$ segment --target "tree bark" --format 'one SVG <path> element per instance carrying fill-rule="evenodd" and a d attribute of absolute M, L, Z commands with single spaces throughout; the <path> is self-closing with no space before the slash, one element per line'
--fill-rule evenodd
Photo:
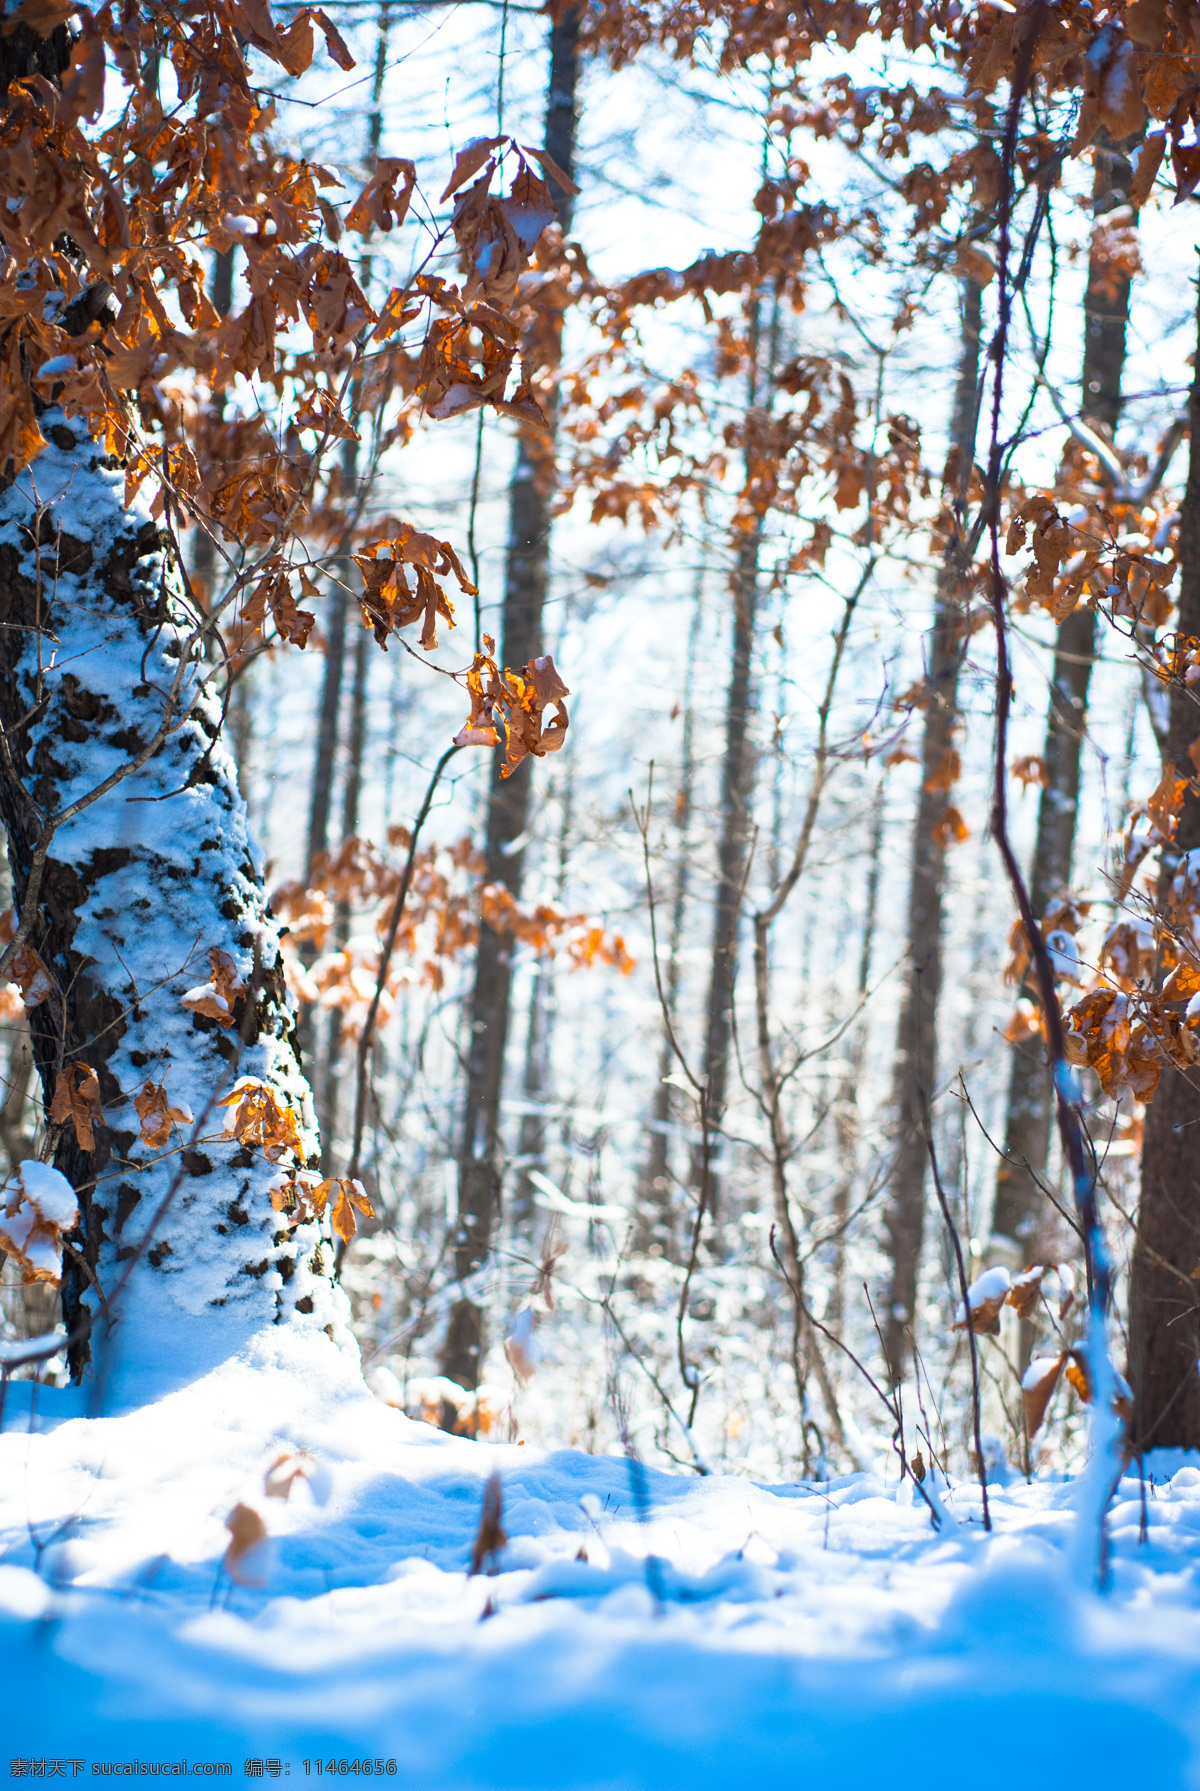
<path fill-rule="evenodd" d="M 1080 606 L 1058 628 L 1044 752 L 1047 780 L 1041 792 L 1030 891 L 1034 914 L 1044 916 L 1048 903 L 1070 886 L 1091 667 L 1096 649 L 1096 619 L 1094 610 Z M 1053 1127 L 1053 1092 L 1044 1042 L 1038 1037 L 1014 1048 L 1006 1117 L 1004 1154 L 998 1167 L 992 1233 L 1015 1242 L 1028 1261 L 1053 1247 L 1054 1215 L 1042 1193 Z M 1112 436 L 1118 424 L 1131 279 L 1092 257 L 1085 303 L 1085 333 L 1081 388 L 1081 416 Z M 1093 208 L 1096 217 L 1127 201 L 1132 170 L 1126 157 L 1109 148 L 1097 148 Z M 1022 1356 L 1027 1360 L 1031 1331 L 1024 1341 Z"/>
<path fill-rule="evenodd" d="M 827 1329 L 839 1334 L 844 1318 L 846 1263 L 846 1233 L 849 1224 L 854 1191 L 858 1184 L 861 1123 L 858 1105 L 858 1092 L 867 1053 L 868 1017 L 865 1006 L 870 983 L 876 925 L 884 815 L 883 788 L 877 790 L 871 829 L 871 843 L 866 882 L 863 927 L 857 979 L 857 996 L 865 1011 L 853 1032 L 848 1067 L 839 1089 L 834 1115 L 835 1145 L 840 1169 L 831 1209 L 833 1232 L 833 1255 L 829 1296 L 823 1322 Z"/>
<path fill-rule="evenodd" d="M 1140 1208 L 1130 1281 L 1128 1375 L 1135 1403 L 1133 1434 L 1136 1447 L 1200 1448 L 1200 1285 L 1191 1277 L 1200 1255 L 1200 1080 L 1196 1067 L 1183 1071 L 1164 1061 L 1158 1089 L 1146 1112 Z M 1158 894 L 1159 913 L 1186 937 L 1195 937 L 1196 894 L 1200 878 L 1200 793 L 1193 782 L 1186 793 L 1173 840 L 1164 848 Z M 1179 559 L 1181 581 L 1176 628 L 1179 638 L 1200 637 L 1200 351 L 1189 400 L 1190 455 L 1188 477 L 1180 515 Z M 1165 760 L 1189 778 L 1195 769 L 1187 753 L 1200 733 L 1200 708 L 1191 689 L 1178 682 L 1172 686 Z"/>
<path fill-rule="evenodd" d="M 521 1116 L 517 1145 L 518 1171 L 510 1216 L 512 1237 L 529 1243 L 535 1214 L 535 1188 L 529 1173 L 532 1168 L 545 1172 L 547 1129 L 545 1108 L 552 1092 L 551 1051 L 557 1013 L 553 958 L 542 953 L 534 966 L 528 1011 L 522 1095 L 529 1108 Z M 561 812 L 554 900 L 561 906 L 564 900 L 574 812 L 575 760 L 570 758 L 563 767 Z"/>
<path fill-rule="evenodd" d="M 717 869 L 703 1066 L 710 1131 L 718 1131 L 726 1108 L 741 913 L 748 865 L 756 755 L 751 729 L 753 710 L 752 674 L 758 604 L 761 526 L 757 518 L 738 546 L 731 582 L 733 621 L 730 681 L 728 685 L 718 833 Z M 692 1154 L 691 1180 L 699 1189 L 705 1186 L 705 1153 L 712 1151 L 712 1137 L 706 1137 Z M 721 1195 L 718 1175 L 709 1167 L 707 1184 L 710 1221 L 718 1216 Z M 755 402 L 758 347 L 755 341 L 751 404 Z"/>
<path fill-rule="evenodd" d="M 97 1075 L 105 1119 L 87 1151 L 71 1126 L 50 1126 L 54 1162 L 78 1191 L 82 1219 L 71 1240 L 62 1299 L 76 1377 L 88 1364 L 87 1318 L 104 1320 L 100 1333 L 128 1362 L 217 1360 L 282 1318 L 316 1330 L 344 1322 L 346 1306 L 328 1279 L 329 1246 L 313 1222 L 288 1232 L 270 1204 L 275 1165 L 220 1136 L 224 1114 L 213 1106 L 240 1075 L 258 1077 L 299 1114 L 314 1158 L 311 1098 L 299 1070 L 279 948 L 232 763 L 218 738 L 219 707 L 198 693 L 196 662 L 171 698 L 187 628 L 159 531 L 144 506 L 123 507 L 123 471 L 55 405 L 40 419 L 49 444 L 29 471 L 6 482 L 0 504 L 0 797 L 18 912 L 40 871 L 32 944 L 51 976 L 53 992 L 30 1012 L 33 1054 L 48 1104 L 64 1064 L 85 1064 Z M 147 1081 L 166 1085 L 170 1101 L 196 1115 L 175 1134 L 182 1151 L 157 1152 L 143 1143 L 131 1102 Z M 211 977 L 210 947 L 228 954 L 244 986 L 230 1029 L 182 1006 L 180 996 Z M 127 772 L 96 800 L 88 800 L 105 779 Z"/>
<path fill-rule="evenodd" d="M 679 1248 L 670 1173 L 670 1140 L 673 1114 L 677 1109 L 677 1089 L 666 1079 L 676 1066 L 665 1017 L 646 1153 L 639 1178 L 635 1243 L 635 1252 L 660 1254 L 671 1260 L 678 1260 Z M 680 779 L 675 808 L 677 843 L 663 993 L 667 1011 L 674 1025 L 679 988 L 683 926 L 691 881 L 691 827 L 695 784 L 693 690 L 696 654 L 703 610 L 703 571 L 698 578 L 688 643 L 682 707 L 683 729 Z"/>
<path fill-rule="evenodd" d="M 893 1385 L 904 1379 L 914 1315 L 924 1226 L 927 1138 L 936 1062 L 936 1025 L 942 975 L 943 888 L 946 846 L 942 829 L 948 807 L 947 792 L 940 782 L 952 744 L 957 708 L 957 684 L 964 645 L 961 606 L 962 573 L 952 545 L 938 580 L 926 678 L 920 790 L 914 828 L 907 928 L 907 966 L 897 1037 L 893 1093 L 897 1132 L 889 1203 L 885 1218 L 886 1247 L 891 1266 L 884 1318 L 885 1353 Z M 968 475 L 974 455 L 981 323 L 981 290 L 969 277 L 963 281 L 961 304 L 961 346 L 950 434 L 960 465 Z"/>
<path fill-rule="evenodd" d="M 486 1261 L 493 1247 L 500 1218 L 502 1171 L 500 1104 L 510 1017 L 512 941 L 481 924 L 470 1010 L 466 1079 L 459 1160 L 458 1209 L 452 1240 L 455 1279 L 465 1285 Z M 543 652 L 543 622 L 555 477 L 554 458 L 556 403 L 548 405 L 549 432 L 522 429 L 510 491 L 510 521 L 501 648 L 503 664 L 519 669 Z M 520 895 L 531 772 L 527 761 L 509 779 L 501 779 L 499 755 L 493 761 L 487 813 L 485 853 L 487 879 Z M 545 147 L 569 177 L 574 163 L 580 15 L 574 7 L 563 12 L 551 29 Z M 441 1371 L 464 1387 L 477 1387 L 484 1346 L 483 1311 L 466 1286 L 452 1308 L 441 1352 Z M 572 197 L 552 182 L 558 221 L 564 233 L 570 232 Z"/>

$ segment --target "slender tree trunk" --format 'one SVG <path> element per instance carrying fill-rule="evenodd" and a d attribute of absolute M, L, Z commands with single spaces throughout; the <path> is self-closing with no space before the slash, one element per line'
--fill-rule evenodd
<path fill-rule="evenodd" d="M 1141 1198 L 1130 1282 L 1128 1374 L 1135 1400 L 1134 1439 L 1137 1447 L 1200 1448 L 1200 1289 L 1192 1274 L 1200 1257 L 1200 1077 L 1196 1067 L 1183 1071 L 1164 1061 L 1158 1089 L 1146 1112 Z M 1189 403 L 1190 462 L 1180 519 L 1179 559 L 1181 581 L 1176 629 L 1180 637 L 1200 637 L 1200 326 L 1198 348 Z M 1195 910 L 1200 848 L 1200 796 L 1193 782 L 1185 795 L 1174 838 L 1164 850 L 1158 894 L 1159 913 L 1187 938 Z M 1195 770 L 1188 751 L 1200 734 L 1200 711 L 1193 689 L 1172 685 L 1165 761 L 1190 778 Z M 1178 876 L 1182 890 L 1172 888 Z"/>
<path fill-rule="evenodd" d="M 1040 797 L 1030 893 L 1035 915 L 1044 916 L 1047 904 L 1070 886 L 1091 669 L 1096 647 L 1096 619 L 1094 610 L 1081 605 L 1058 628 L 1044 752 L 1047 780 Z M 1037 1037 L 1014 1048 L 1005 1127 L 1005 1153 L 998 1166 L 992 1232 L 1015 1242 L 1025 1260 L 1052 1246 L 1055 1218 L 1042 1193 L 1053 1126 L 1053 1093 L 1043 1040 Z M 1085 303 L 1085 334 L 1081 389 L 1081 416 L 1112 435 L 1118 422 L 1130 291 L 1130 278 L 1092 259 Z M 1131 175 L 1129 160 L 1111 149 L 1097 148 L 1093 210 L 1096 217 L 1127 200 Z M 1033 1331 L 1027 1327 L 1021 1353 L 1026 1362 Z"/>
<path fill-rule="evenodd" d="M 757 757 L 752 731 L 754 705 L 753 666 L 759 597 L 759 563 L 763 522 L 757 514 L 738 533 L 730 586 L 734 603 L 717 844 L 717 872 L 702 1073 L 707 1093 L 705 1134 L 691 1155 L 690 1178 L 708 1204 L 709 1220 L 717 1219 L 720 1203 L 720 1181 L 711 1165 L 714 1132 L 721 1128 L 726 1105 L 741 916 L 753 819 L 752 809 Z M 750 304 L 747 412 L 752 412 L 759 402 L 763 382 L 762 295 L 756 287 Z M 778 303 L 776 299 L 766 353 L 769 409 L 777 343 Z M 747 459 L 745 473 L 748 487 L 751 469 Z"/>
<path fill-rule="evenodd" d="M 226 735 L 238 773 L 242 790 L 248 797 L 250 786 L 250 763 L 253 744 L 253 721 L 249 669 L 235 656 L 230 669 L 230 678 L 226 693 Z M 219 577 L 219 561 L 213 534 L 202 528 L 195 531 L 191 580 L 210 602 L 217 594 L 213 588 Z M 211 297 L 214 308 L 220 317 L 226 318 L 232 308 L 235 270 L 234 251 L 231 247 L 215 254 L 211 286 Z M 210 395 L 210 409 L 213 427 L 220 425 L 225 413 L 225 392 L 221 391 Z"/>
<path fill-rule="evenodd" d="M 840 1170 L 830 1215 L 834 1226 L 832 1277 L 824 1324 L 837 1335 L 844 1319 L 846 1256 L 846 1234 L 859 1167 L 860 1123 L 858 1092 L 866 1056 L 868 1024 L 865 1011 L 853 1034 L 848 1068 L 840 1088 L 835 1110 L 835 1137 Z M 884 813 L 883 790 L 878 790 L 872 820 L 864 919 L 856 990 L 860 1003 L 865 1003 L 870 981 L 876 922 Z"/>
<path fill-rule="evenodd" d="M 963 652 L 961 592 L 963 575 L 952 547 L 938 579 L 926 681 L 920 791 L 914 829 L 907 929 L 907 968 L 897 1036 L 893 1097 L 897 1131 L 885 1231 L 891 1274 L 883 1323 L 889 1375 L 895 1385 L 903 1379 L 908 1355 L 908 1333 L 913 1323 L 924 1223 L 927 1150 L 926 1133 L 936 1065 L 936 1021 L 942 974 L 943 887 L 946 849 L 942 828 L 948 804 L 943 779 L 956 721 L 958 676 Z M 981 290 L 969 277 L 963 281 L 961 300 L 961 345 L 950 437 L 961 466 L 968 474 L 974 455 L 981 321 Z"/>
<path fill-rule="evenodd" d="M 198 667 L 183 675 L 177 702 L 170 695 L 187 631 L 158 529 L 141 503 L 123 507 L 123 475 L 76 421 L 51 405 L 41 418 L 50 445 L 0 499 L 0 784 L 16 906 L 37 902 L 31 943 L 50 974 L 53 990 L 30 1014 L 34 1058 L 48 1104 L 64 1066 L 82 1065 L 96 1074 L 104 1117 L 88 1150 L 71 1125 L 51 1125 L 54 1162 L 78 1191 L 81 1218 L 68 1255 L 62 1302 L 77 1376 L 90 1360 L 85 1313 L 128 1362 L 213 1361 L 244 1345 L 250 1333 L 286 1318 L 316 1330 L 344 1320 L 345 1304 L 327 1280 L 328 1246 L 313 1223 L 286 1230 L 270 1203 L 276 1166 L 220 1137 L 223 1114 L 212 1105 L 240 1075 L 260 1078 L 301 1115 L 310 1159 L 315 1150 L 310 1094 L 300 1075 L 279 950 L 231 761 L 217 739 L 219 707 L 197 693 Z M 230 1029 L 182 1005 L 181 996 L 211 977 L 209 949 L 225 952 L 245 986 Z M 181 1155 L 144 1145 L 132 1102 L 147 1081 L 166 1086 L 170 1103 L 196 1116 L 180 1124 Z M 165 726 L 166 739 L 145 763 L 72 815 L 69 810 L 151 746 Z M 63 814 L 38 865 L 45 818 Z"/>
<path fill-rule="evenodd" d="M 453 1234 L 454 1275 L 460 1283 L 466 1283 L 490 1255 L 499 1224 L 502 1175 L 500 1105 L 510 1015 L 512 942 L 481 924 L 470 1013 L 466 1083 L 459 1162 L 458 1211 Z M 510 491 L 510 523 L 501 649 L 504 665 L 519 668 L 542 654 L 554 478 L 555 402 L 550 402 L 550 434 L 522 430 Z M 531 774 L 529 761 L 502 781 L 499 756 L 493 760 L 486 829 L 486 876 L 518 896 L 521 887 Z M 568 177 L 574 165 L 580 15 L 574 7 L 564 10 L 551 30 L 545 146 Z M 484 1346 L 483 1313 L 477 1300 L 465 1288 L 452 1309 L 441 1354 L 442 1372 L 465 1387 L 477 1387 Z M 555 212 L 564 233 L 570 232 L 572 196 L 558 189 Z"/>
<path fill-rule="evenodd" d="M 343 800 L 342 825 L 343 842 L 356 837 L 359 829 L 363 766 L 369 698 L 368 672 L 371 637 L 364 628 L 356 634 Z M 324 1172 L 330 1175 L 337 1151 L 343 1034 L 342 1013 L 334 1007 L 329 1014 L 325 1059 L 318 1082 L 318 1117 L 321 1133 Z M 343 949 L 349 940 L 352 916 L 348 905 L 339 903 L 335 914 L 334 949 Z"/>
<path fill-rule="evenodd" d="M 670 1181 L 670 1142 L 672 1115 L 677 1109 L 677 1090 L 666 1080 L 676 1063 L 664 1020 L 646 1155 L 639 1178 L 635 1250 L 639 1253 L 656 1252 L 674 1261 L 678 1255 L 678 1241 Z M 683 725 L 680 779 L 675 808 L 677 843 L 664 982 L 665 1003 L 674 1023 L 680 983 L 680 957 L 691 872 L 691 827 L 695 780 L 693 691 L 696 654 L 703 611 L 704 568 L 698 577 L 688 644 L 682 705 Z"/>
<path fill-rule="evenodd" d="M 348 559 L 339 564 L 340 579 L 331 586 L 326 645 L 312 774 L 305 860 L 305 881 L 312 887 L 318 862 L 328 851 L 344 668 L 349 594 L 342 584 L 354 569 Z M 298 1043 L 304 1058 L 316 1080 L 317 1008 L 303 1007 L 298 1028 Z M 353 504 L 357 479 L 356 442 L 344 442 L 342 467 L 346 506 Z M 300 956 L 307 967 L 315 961 L 318 948 L 308 939 L 301 944 Z M 330 1140 L 324 1138 L 324 1148 L 327 1153 Z"/>
<path fill-rule="evenodd" d="M 522 1091 L 525 1102 L 536 1111 L 526 1111 L 521 1118 L 518 1139 L 519 1169 L 512 1202 L 512 1233 L 517 1239 L 529 1240 L 535 1213 L 535 1188 L 528 1171 L 535 1168 L 545 1169 L 547 1128 L 544 1110 L 552 1092 L 551 1051 L 557 1008 L 555 993 L 553 959 L 542 954 L 535 963 L 529 1005 Z M 575 760 L 571 756 L 562 768 L 562 797 L 553 900 L 561 907 L 564 901 L 574 814 Z"/>

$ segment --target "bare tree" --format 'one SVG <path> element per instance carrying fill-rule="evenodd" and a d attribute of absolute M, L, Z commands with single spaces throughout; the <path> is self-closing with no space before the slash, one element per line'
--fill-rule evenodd
<path fill-rule="evenodd" d="M 1046 780 L 1041 793 L 1029 893 L 1039 920 L 1051 900 L 1067 891 L 1071 881 L 1079 796 L 1082 747 L 1086 733 L 1089 684 L 1096 651 L 1096 611 L 1082 603 L 1058 626 L 1043 758 Z M 1003 1155 L 998 1164 L 992 1231 L 1014 1242 L 1031 1261 L 1051 1239 L 1039 1236 L 1054 1219 L 1042 1192 L 1053 1122 L 1053 1091 L 1043 1041 L 1038 1037 L 1015 1046 L 1007 1105 Z M 1080 410 L 1084 421 L 1112 440 L 1119 417 L 1131 280 L 1127 272 L 1108 263 L 1092 246 L 1085 302 L 1085 321 Z M 1132 169 L 1120 151 L 1096 147 L 1093 215 L 1098 219 L 1128 200 Z M 1027 1357 L 1030 1337 L 1026 1335 L 1023 1354 Z"/>
<path fill-rule="evenodd" d="M 965 642 L 963 619 L 963 568 L 959 556 L 963 499 L 974 455 L 980 370 L 981 288 L 969 275 L 961 286 L 961 345 L 950 432 L 958 472 L 955 528 L 938 581 L 922 698 L 924 715 L 920 787 L 912 842 L 905 980 L 897 1035 L 894 1080 L 896 1139 L 885 1225 L 890 1274 L 884 1319 L 885 1350 L 893 1385 L 903 1380 L 914 1310 L 924 1228 L 926 1176 L 929 1158 L 926 1128 L 936 1063 L 937 1013 L 942 977 L 943 890 L 946 858 L 947 781 L 957 715 L 958 678 Z"/>
<path fill-rule="evenodd" d="M 1200 1286 L 1192 1275 L 1200 1256 L 1200 1161 L 1195 1148 L 1200 1126 L 1200 1081 L 1196 1067 L 1185 1070 L 1164 1059 L 1158 1088 L 1146 1112 L 1141 1195 L 1129 1293 L 1129 1377 L 1135 1400 L 1135 1440 L 1138 1447 L 1200 1448 Z M 1179 680 L 1172 684 L 1164 760 L 1188 780 L 1173 838 L 1164 846 L 1157 898 L 1159 914 L 1168 932 L 1178 927 L 1177 915 L 1195 900 L 1200 847 L 1200 793 L 1190 773 L 1189 749 L 1200 731 L 1200 713 L 1192 687 Z M 1180 516 L 1178 555 L 1181 582 L 1176 627 L 1180 638 L 1200 637 L 1200 351 L 1189 399 L 1190 461 Z"/>
<path fill-rule="evenodd" d="M 482 923 L 471 1000 L 459 1162 L 458 1209 L 453 1234 L 454 1275 L 463 1284 L 481 1267 L 493 1248 L 499 1222 L 502 1178 L 500 1107 L 510 1015 L 513 941 Z M 554 482 L 555 404 L 550 400 L 548 432 L 522 427 L 510 490 L 510 520 L 501 647 L 503 664 L 520 668 L 543 654 L 543 615 L 548 579 Z M 502 780 L 499 759 L 494 762 L 488 800 L 485 849 L 487 878 L 517 896 L 521 888 L 529 811 L 530 769 L 527 763 Z M 544 143 L 558 165 L 570 178 L 574 165 L 580 14 L 571 6 L 559 14 L 550 31 L 550 65 Z M 484 1345 L 484 1319 L 479 1303 L 464 1289 L 452 1309 L 441 1353 L 442 1372 L 466 1388 L 477 1386 Z M 557 220 L 565 236 L 571 228 L 572 194 L 552 182 Z M 552 324 L 560 336 L 561 315 Z"/>

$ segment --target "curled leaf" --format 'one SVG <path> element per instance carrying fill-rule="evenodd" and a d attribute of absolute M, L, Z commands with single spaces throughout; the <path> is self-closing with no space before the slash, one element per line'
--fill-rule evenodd
<path fill-rule="evenodd" d="M 59 1072 L 50 1108 L 50 1118 L 59 1125 L 73 1124 L 78 1146 L 89 1153 L 95 1150 L 94 1126 L 103 1122 L 99 1082 L 95 1071 L 84 1063 L 76 1061 Z"/>
<path fill-rule="evenodd" d="M 12 981 L 19 987 L 24 1008 L 28 1012 L 35 1008 L 52 993 L 54 985 L 50 973 L 33 947 L 26 945 L 21 947 L 15 956 L 9 972 Z"/>
<path fill-rule="evenodd" d="M 177 1106 L 170 1104 L 165 1085 L 157 1085 L 149 1079 L 139 1093 L 134 1096 L 134 1106 L 140 1122 L 142 1142 L 153 1149 L 160 1150 L 169 1142 L 172 1123 L 190 1124 L 194 1117 L 190 1108 L 185 1104 Z"/>
<path fill-rule="evenodd" d="M 32 1157 L 20 1165 L 14 1178 L 3 1191 L 6 1204 L 0 1218 L 0 1248 L 7 1252 L 21 1269 L 24 1284 L 43 1283 L 57 1289 L 62 1283 L 62 1237 L 78 1223 L 78 1206 L 74 1189 L 60 1172 Z"/>
<path fill-rule="evenodd" d="M 1002 1266 L 998 1265 L 984 1271 L 968 1288 L 971 1330 L 977 1334 L 998 1335 L 1000 1328 L 999 1316 L 1008 1295 L 1010 1286 L 1009 1272 Z M 960 1300 L 953 1326 L 955 1330 L 966 1329 L 967 1320 Z"/>
<path fill-rule="evenodd" d="M 244 1147 L 260 1147 L 269 1161 L 277 1161 L 286 1152 L 291 1152 L 302 1161 L 305 1153 L 293 1111 L 281 1101 L 273 1089 L 257 1078 L 243 1077 L 238 1080 L 230 1094 L 216 1104 L 230 1108 L 224 1127 L 225 1135 L 235 1137 Z"/>
<path fill-rule="evenodd" d="M 209 951 L 212 973 L 211 981 L 187 991 L 180 997 L 181 1005 L 193 1012 L 215 1020 L 226 1030 L 234 1024 L 234 1006 L 238 998 L 246 994 L 246 986 L 239 977 L 234 960 L 225 952 L 212 946 Z"/>
<path fill-rule="evenodd" d="M 306 1450 L 289 1450 L 278 1456 L 267 1469 L 264 1478 L 264 1493 L 269 1497 L 287 1501 L 294 1486 L 298 1481 L 307 1485 L 315 1502 L 322 1505 L 327 1502 L 331 1489 L 331 1480 L 328 1470 Z"/>
<path fill-rule="evenodd" d="M 1027 1435 L 1032 1439 L 1042 1424 L 1048 1407 L 1067 1359 L 1065 1355 L 1054 1357 L 1041 1357 L 1032 1359 L 1022 1379 L 1022 1404 Z"/>
<path fill-rule="evenodd" d="M 268 1532 L 260 1514 L 249 1505 L 239 1501 L 225 1520 L 231 1539 L 223 1557 L 222 1564 L 231 1579 L 243 1586 L 262 1587 L 266 1582 Z"/>

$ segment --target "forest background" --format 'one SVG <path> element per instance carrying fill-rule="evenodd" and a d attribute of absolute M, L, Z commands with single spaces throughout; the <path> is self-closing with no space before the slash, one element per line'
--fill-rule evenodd
<path fill-rule="evenodd" d="M 1130 40 L 1114 29 L 1075 84 L 1031 101 L 1011 207 L 1002 199 L 1006 91 L 978 75 L 985 29 L 825 32 L 794 66 L 783 26 L 740 41 L 721 15 L 697 32 L 648 12 L 329 4 L 353 69 L 320 57 L 290 82 L 263 63 L 280 155 L 336 173 L 323 202 L 377 314 L 417 269 L 460 281 L 475 239 L 447 240 L 457 156 L 460 196 L 497 149 L 521 179 L 520 144 L 552 153 L 523 285 L 510 291 L 533 380 L 488 411 L 465 375 L 421 369 L 433 326 L 377 335 L 343 380 L 335 410 L 349 422 L 313 504 L 311 622 L 272 596 L 229 620 L 225 733 L 282 920 L 322 1135 L 321 1174 L 362 1186 L 332 1245 L 370 1381 L 384 1398 L 460 1431 L 638 1453 L 768 1478 L 862 1463 L 907 1375 L 920 1410 L 907 1441 L 933 1458 L 1073 1465 L 1083 1445 L 1085 1258 L 1050 1117 L 1037 1004 L 991 822 L 997 663 L 986 568 L 989 445 L 1003 444 L 1002 524 L 1015 690 L 1005 753 L 1014 847 L 1032 882 L 1066 1008 L 1088 999 L 1071 1044 L 1114 1257 L 1117 1332 L 1126 1327 L 1149 1063 L 1189 1063 L 1191 1015 L 1152 1005 L 1173 968 L 1158 863 L 1185 805 L 1187 766 L 1162 756 L 1190 650 L 1173 614 L 1195 324 L 1194 126 L 1168 109 L 1176 155 L 1151 166 L 1162 123 L 1119 91 Z M 465 669 L 480 650 L 515 668 L 551 653 L 571 713 L 503 783 L 486 744 L 443 758 L 466 714 Z M 201 486 L 229 450 L 231 421 L 260 414 L 286 446 L 288 385 L 248 359 L 236 378 L 141 374 L 140 404 L 195 446 Z M 375 649 L 369 543 L 398 537 L 400 518 L 456 550 L 455 628 Z M 46 1137 L 31 1070 L 28 979 L 9 988 L 3 1139 L 14 1170 Z M 202 608 L 236 568 L 221 534 L 193 528 L 179 505 L 179 555 Z M 3 1289 L 9 1340 L 46 1332 L 54 1293 L 9 1259 Z M 243 317 L 252 289 L 237 238 L 202 257 L 215 312 Z M 1003 1156 L 1046 1183 L 995 1219 Z M 1176 1212 L 1175 1283 L 1198 1257 L 1193 1219 Z M 1005 385 L 993 420 L 987 349 L 1003 320 Z M 403 879 L 406 910 L 380 987 L 380 947 Z M 392 228 L 387 183 L 422 196 Z M 1163 12 L 1170 57 L 1188 62 L 1183 23 Z M 1002 1299 L 1028 1262 L 1039 1265 L 1028 1298 Z M 1032 1096 L 1013 1082 L 1018 1052 L 1036 1067 Z M 967 1278 L 978 1325 L 954 1327 Z"/>

